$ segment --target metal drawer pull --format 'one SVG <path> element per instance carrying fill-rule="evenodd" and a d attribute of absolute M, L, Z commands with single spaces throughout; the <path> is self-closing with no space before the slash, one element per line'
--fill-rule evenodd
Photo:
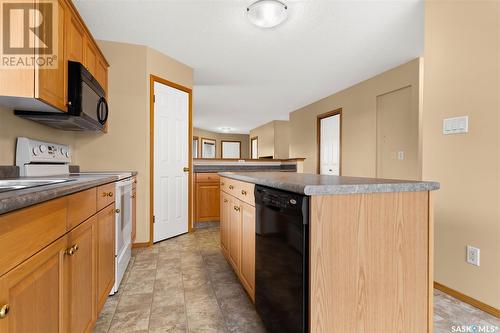
<path fill-rule="evenodd" d="M 229 185 L 229 189 L 232 189 L 230 190 L 234 189 L 234 186 L 233 185 Z"/>
<path fill-rule="evenodd" d="M 0 319 L 3 319 L 8 315 L 10 308 L 9 304 L 6 304 L 1 307 L 0 308 Z"/>
<path fill-rule="evenodd" d="M 228 202 L 228 200 L 226 199 L 224 199 L 224 203 Z"/>
<path fill-rule="evenodd" d="M 241 194 L 243 195 L 247 195 L 247 191 L 245 190 L 241 190 Z"/>
<path fill-rule="evenodd" d="M 102 193 L 102 197 L 108 197 L 106 196 L 112 197 L 113 196 L 113 192 L 106 192 L 108 193 L 104 192 Z"/>
<path fill-rule="evenodd" d="M 234 206 L 234 210 L 236 211 L 240 211 L 240 207 L 236 206 Z"/>

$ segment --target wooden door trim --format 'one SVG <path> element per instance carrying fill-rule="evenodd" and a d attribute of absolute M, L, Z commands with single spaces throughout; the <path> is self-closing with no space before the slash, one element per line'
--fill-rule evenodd
<path fill-rule="evenodd" d="M 320 174 L 321 148 L 321 120 L 333 116 L 338 115 L 340 116 L 339 125 L 339 144 L 340 148 L 339 155 L 339 176 L 342 175 L 342 117 L 342 108 L 336 108 L 338 109 L 321 114 L 317 116 L 317 169 L 317 173 Z"/>
<path fill-rule="evenodd" d="M 255 136 L 250 138 L 250 159 L 256 159 L 260 158 L 258 156 L 258 136 Z M 256 152 L 257 156 L 255 157 L 252 156 L 253 148 L 252 142 L 253 140 L 257 140 L 257 150 Z"/>
<path fill-rule="evenodd" d="M 223 154 L 223 143 L 226 142 L 239 143 L 239 159 L 241 159 L 241 150 L 242 142 L 238 140 L 221 140 L 221 159 L 226 159 L 222 156 Z"/>
<path fill-rule="evenodd" d="M 152 74 L 150 74 L 150 135 L 150 168 L 149 173 L 150 183 L 150 222 L 149 245 L 152 245 L 154 240 L 154 226 L 153 222 L 154 210 L 154 84 L 155 82 L 163 84 L 175 89 L 188 93 L 188 142 L 188 169 L 189 167 L 188 176 L 188 232 L 192 232 L 193 228 L 192 223 L 192 206 L 193 208 L 192 199 L 193 170 L 192 165 L 192 139 L 193 135 L 192 122 L 192 89 L 157 76 Z"/>

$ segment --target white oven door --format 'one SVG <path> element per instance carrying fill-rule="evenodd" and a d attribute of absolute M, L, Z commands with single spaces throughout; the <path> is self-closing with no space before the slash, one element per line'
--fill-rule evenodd
<path fill-rule="evenodd" d="M 117 182 L 116 187 L 116 200 L 115 204 L 117 210 L 115 231 L 116 239 L 115 266 L 116 264 L 115 275 L 115 285 L 112 291 L 112 294 L 116 293 L 117 291 L 131 257 L 131 240 L 132 218 L 132 180 L 128 179 L 123 181 Z"/>

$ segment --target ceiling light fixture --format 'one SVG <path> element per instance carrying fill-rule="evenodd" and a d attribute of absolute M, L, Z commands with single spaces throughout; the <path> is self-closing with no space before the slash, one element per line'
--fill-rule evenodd
<path fill-rule="evenodd" d="M 220 127 L 219 130 L 225 133 L 230 132 L 232 129 L 229 127 Z"/>
<path fill-rule="evenodd" d="M 247 7 L 247 15 L 250 21 L 255 25 L 259 27 L 266 28 L 271 28 L 276 26 L 282 23 L 287 17 L 287 5 L 277 0 L 259 0 Z"/>

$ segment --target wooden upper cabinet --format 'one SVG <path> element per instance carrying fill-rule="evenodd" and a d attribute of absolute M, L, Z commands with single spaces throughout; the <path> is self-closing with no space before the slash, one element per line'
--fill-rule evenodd
<path fill-rule="evenodd" d="M 82 25 L 79 20 L 71 10 L 68 10 L 66 20 L 66 59 L 69 60 L 84 63 L 84 50 L 85 34 L 84 29 Z"/>
<path fill-rule="evenodd" d="M 97 50 L 91 38 L 87 35 L 85 35 L 84 46 L 84 59 L 83 63 L 84 65 L 91 74 L 95 77 L 97 72 L 97 60 L 98 56 L 97 54 Z"/>
<path fill-rule="evenodd" d="M 64 311 L 63 304 L 63 258 L 66 247 L 66 237 L 62 237 L 0 278 L 0 307 L 9 308 L 5 318 L 0 319 L 0 332 L 20 333 L 25 332 L 41 333 L 46 332 L 64 332 L 63 323 L 60 313 Z"/>
<path fill-rule="evenodd" d="M 64 2 L 64 0 L 58 0 L 58 26 L 60 27 L 58 30 L 58 38 L 57 67 L 52 69 L 41 69 L 35 72 L 35 83 L 35 96 L 41 100 L 49 104 L 58 109 L 65 111 L 67 110 L 67 65 L 65 57 L 65 45 L 66 47 L 64 32 L 65 21 L 68 15 L 68 8 Z"/>
<path fill-rule="evenodd" d="M 64 332 L 90 332 L 97 317 L 96 304 L 96 248 L 97 230 L 96 216 L 93 217 L 81 224 L 68 234 L 68 243 L 64 258 L 64 280 L 66 293 L 65 298 L 64 307 L 67 312 L 64 318 L 66 328 Z"/>
<path fill-rule="evenodd" d="M 107 96 L 108 74 L 108 66 L 105 60 L 100 56 L 97 57 L 96 70 L 95 77 L 106 93 Z"/>

